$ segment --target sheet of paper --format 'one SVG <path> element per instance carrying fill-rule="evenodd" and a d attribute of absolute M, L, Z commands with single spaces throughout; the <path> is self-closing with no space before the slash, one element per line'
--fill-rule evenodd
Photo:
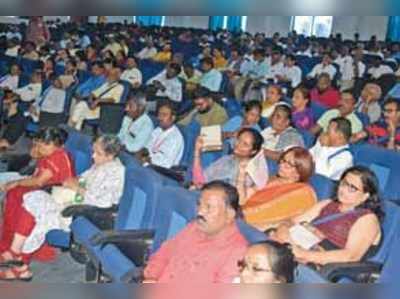
<path fill-rule="evenodd" d="M 309 230 L 308 229 L 301 225 L 296 225 L 292 227 L 289 230 L 291 238 L 295 244 L 307 250 L 311 249 L 313 247 L 318 244 L 321 240 L 321 239 Z"/>
<path fill-rule="evenodd" d="M 202 127 L 200 133 L 203 139 L 204 144 L 203 149 L 203 151 L 217 151 L 222 149 L 222 131 L 221 126 L 217 125 L 213 126 L 210 126 Z"/>
<path fill-rule="evenodd" d="M 265 187 L 268 181 L 269 176 L 269 172 L 268 167 L 263 151 L 260 151 L 248 164 L 246 170 L 247 173 L 250 177 L 257 187 L 257 189 L 261 189 Z"/>

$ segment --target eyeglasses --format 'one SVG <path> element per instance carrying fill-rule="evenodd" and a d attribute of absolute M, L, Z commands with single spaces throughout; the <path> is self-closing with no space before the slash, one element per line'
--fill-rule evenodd
<path fill-rule="evenodd" d="M 343 180 L 342 181 L 341 180 L 339 184 L 341 187 L 345 187 L 351 192 L 349 193 L 364 192 L 361 189 L 346 181 L 347 180 Z"/>
<path fill-rule="evenodd" d="M 285 158 L 282 158 L 279 163 L 281 164 L 284 163 L 288 165 L 293 168 L 296 168 L 296 163 L 292 162 Z"/>
<path fill-rule="evenodd" d="M 274 273 L 269 269 L 265 269 L 258 267 L 254 265 L 250 265 L 243 259 L 239 261 L 238 262 L 239 271 L 242 272 L 246 269 L 247 269 L 254 273 L 259 273 L 263 272 L 268 273 Z"/>

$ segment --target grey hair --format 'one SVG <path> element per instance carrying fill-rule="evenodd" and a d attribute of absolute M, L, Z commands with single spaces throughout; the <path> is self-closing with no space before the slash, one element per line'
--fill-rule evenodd
<path fill-rule="evenodd" d="M 129 97 L 128 102 L 132 102 L 131 101 L 137 104 L 139 107 L 144 108 L 146 107 L 147 103 L 146 94 L 143 92 L 138 92 L 136 93 L 132 93 Z"/>
<path fill-rule="evenodd" d="M 105 153 L 114 157 L 118 156 L 122 149 L 122 145 L 120 140 L 117 136 L 108 134 L 104 134 L 96 138 L 96 142 L 98 142 L 101 146 Z"/>

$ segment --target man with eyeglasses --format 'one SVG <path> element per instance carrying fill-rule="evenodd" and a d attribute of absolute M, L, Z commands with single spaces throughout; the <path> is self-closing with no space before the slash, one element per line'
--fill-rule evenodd
<path fill-rule="evenodd" d="M 230 283 L 240 274 L 237 264 L 243 257 L 246 251 L 248 243 L 239 230 L 235 220 L 240 215 L 239 198 L 236 188 L 221 181 L 214 181 L 205 185 L 202 189 L 199 201 L 197 217 L 182 231 L 172 239 L 166 241 L 156 253 L 151 257 L 144 271 L 144 282 L 156 282 L 169 283 L 173 282 L 210 283 Z"/>
<path fill-rule="evenodd" d="M 353 165 L 353 157 L 349 148 L 349 142 L 351 135 L 351 125 L 350 121 L 342 117 L 331 119 L 326 133 L 322 133 L 319 138 L 314 147 L 309 150 L 315 162 L 315 172 L 318 174 L 323 175 L 333 180 L 339 180 L 341 175 L 345 170 Z"/>
<path fill-rule="evenodd" d="M 400 148 L 400 100 L 390 98 L 385 102 L 383 112 L 383 116 L 381 120 L 367 127 L 366 129 L 355 136 L 352 141 L 355 142 L 363 139 L 367 139 L 368 143 L 378 145 L 384 147 L 388 149 L 397 150 Z"/>

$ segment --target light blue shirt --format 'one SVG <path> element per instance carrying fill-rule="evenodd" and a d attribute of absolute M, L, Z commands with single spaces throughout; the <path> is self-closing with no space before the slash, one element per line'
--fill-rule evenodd
<path fill-rule="evenodd" d="M 387 98 L 391 97 L 395 98 L 400 99 L 400 83 L 398 83 L 391 89 L 386 97 Z"/>
<path fill-rule="evenodd" d="M 252 65 L 251 69 L 248 73 L 249 76 L 253 79 L 262 79 L 267 76 L 269 72 L 269 68 L 267 62 L 264 60 L 263 60 L 259 62 L 254 61 Z"/>
<path fill-rule="evenodd" d="M 134 121 L 129 117 L 125 116 L 122 123 L 120 131 L 118 135 L 122 143 L 126 148 L 130 152 L 136 152 L 140 150 L 145 147 L 148 143 L 150 139 L 152 133 L 154 129 L 153 122 L 147 114 L 144 114 Z"/>
<path fill-rule="evenodd" d="M 218 92 L 220 89 L 222 81 L 222 74 L 218 71 L 214 69 L 211 69 L 210 71 L 203 73 L 203 75 L 200 79 L 200 85 L 207 88 L 211 91 L 214 92 Z"/>

